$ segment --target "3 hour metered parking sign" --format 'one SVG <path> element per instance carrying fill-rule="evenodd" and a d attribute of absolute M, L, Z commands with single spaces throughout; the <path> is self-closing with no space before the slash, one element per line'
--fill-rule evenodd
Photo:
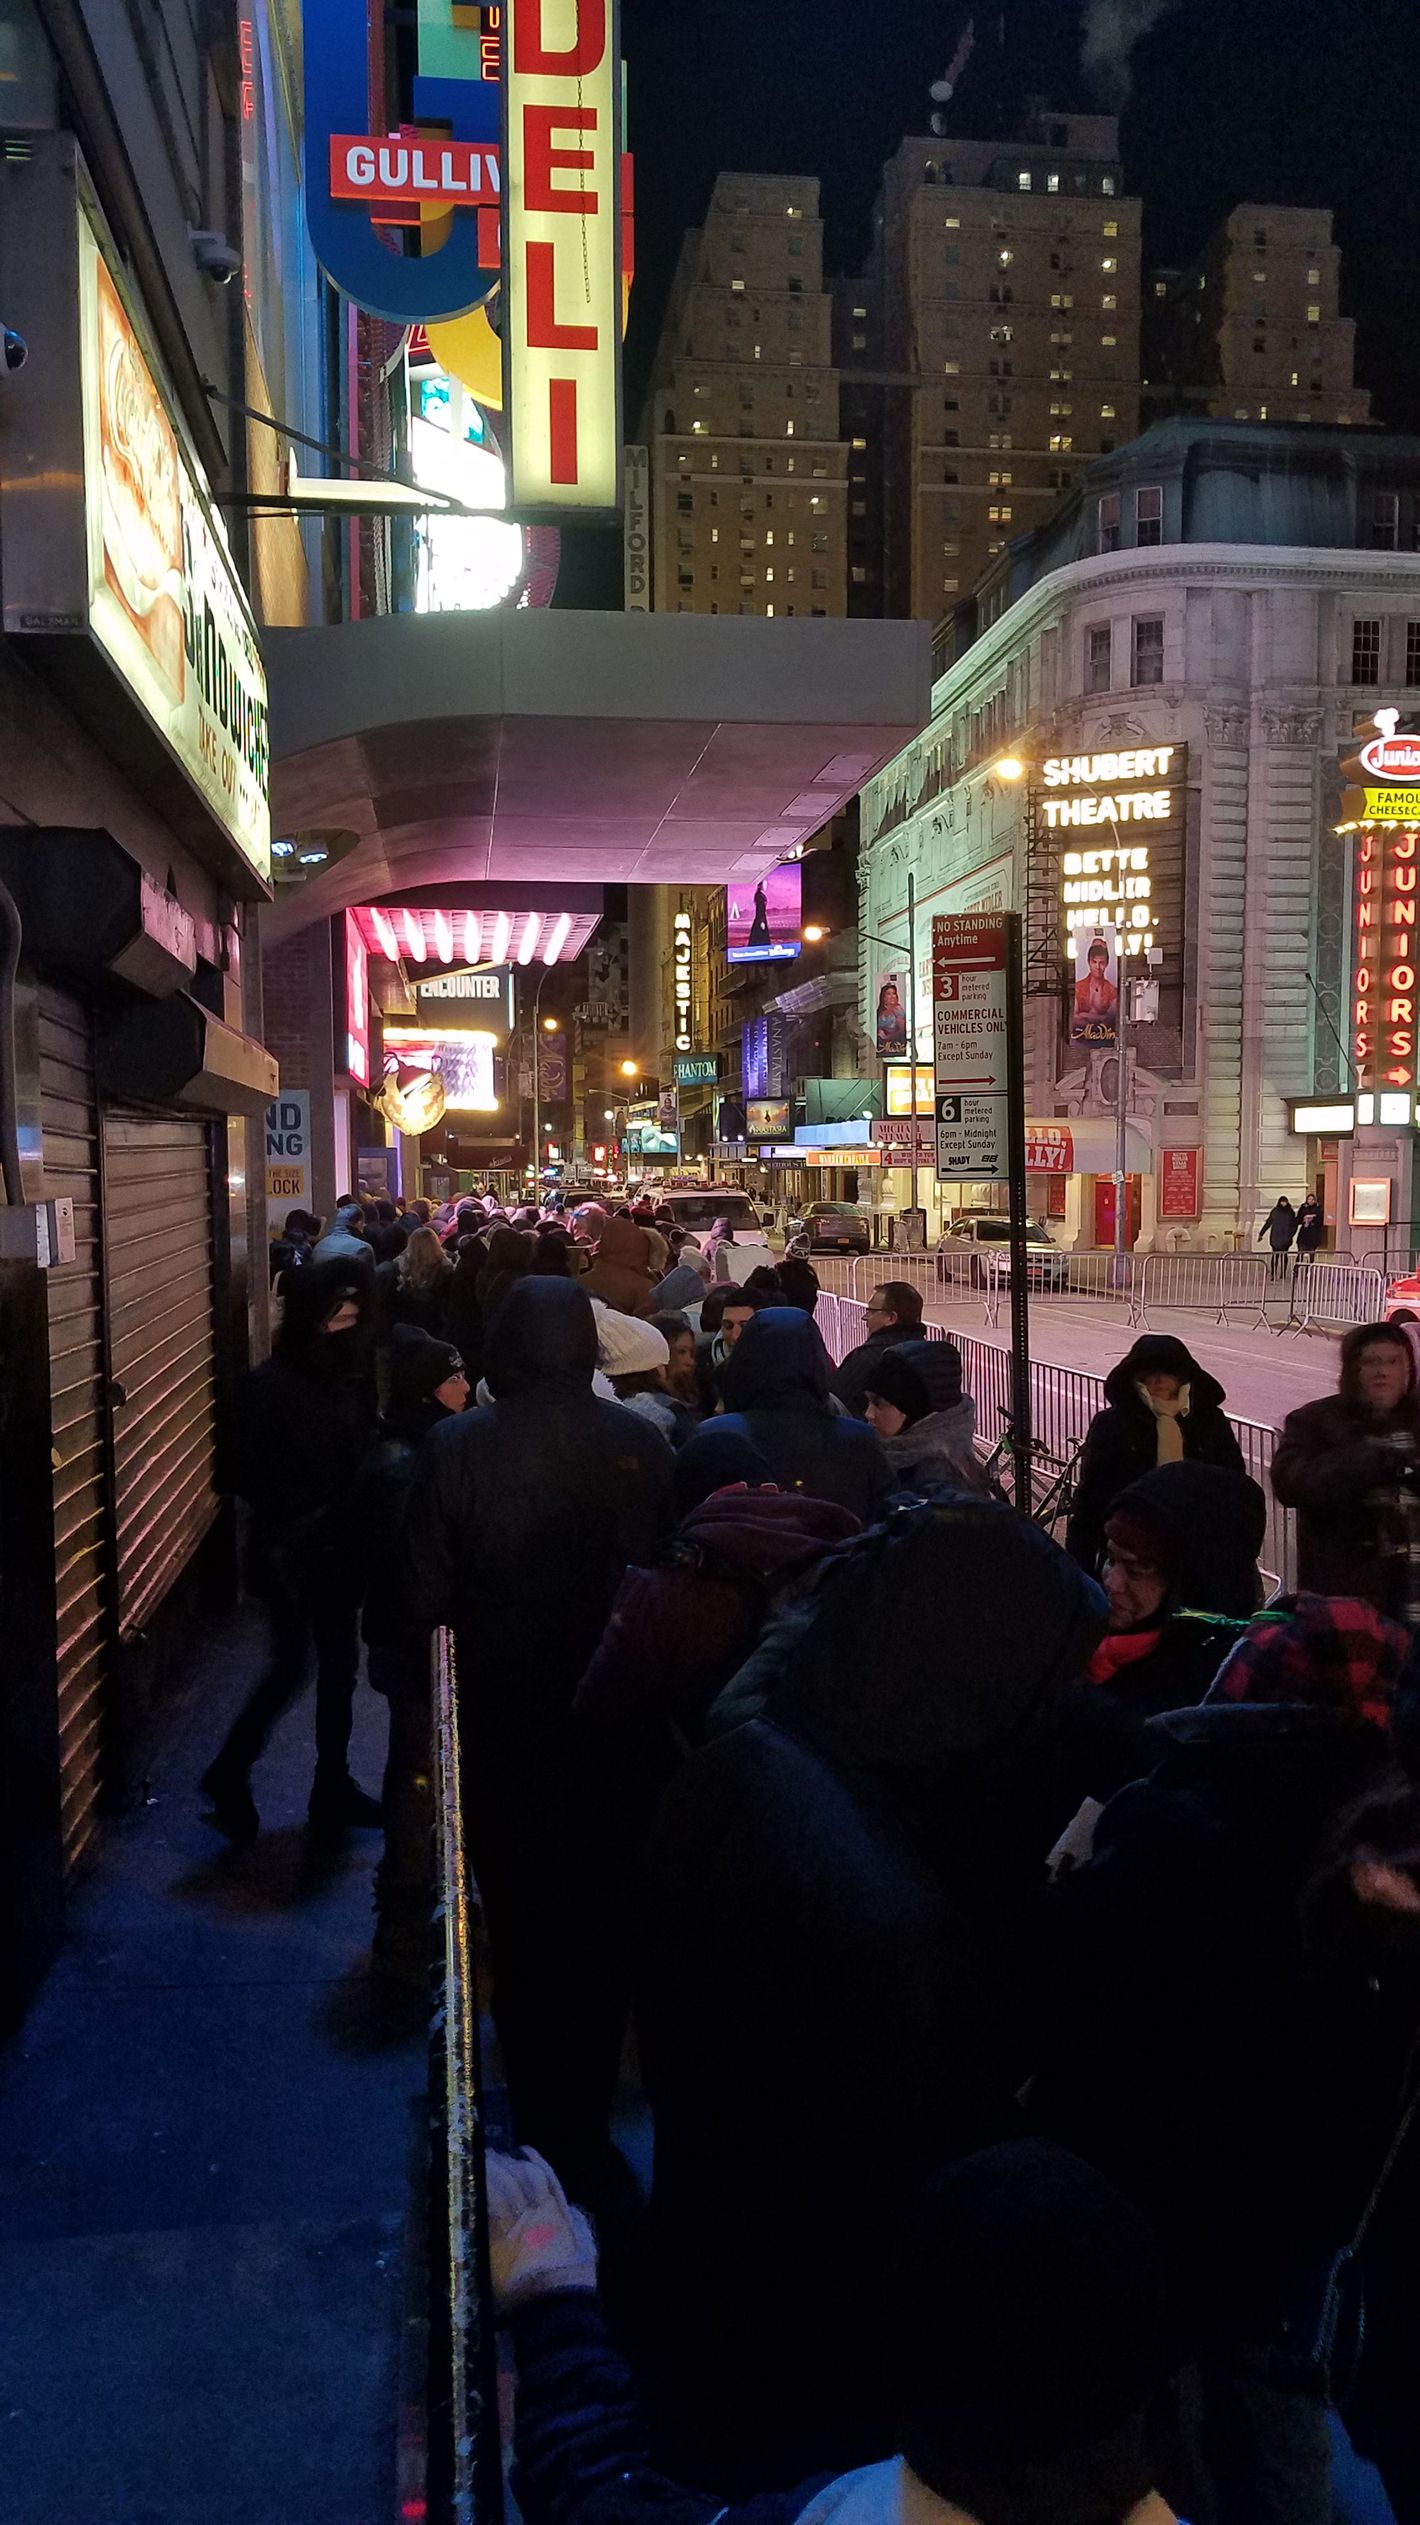
<path fill-rule="evenodd" d="M 933 925 L 935 1099 L 938 1179 L 982 1182 L 1009 1181 L 1008 1126 L 1007 933 L 1000 914 L 936 916 Z"/>

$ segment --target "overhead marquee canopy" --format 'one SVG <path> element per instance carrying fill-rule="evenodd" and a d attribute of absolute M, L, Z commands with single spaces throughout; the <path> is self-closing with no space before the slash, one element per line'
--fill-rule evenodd
<path fill-rule="evenodd" d="M 758 876 L 803 849 L 930 717 L 930 634 L 925 624 L 526 611 L 469 615 L 393 616 L 319 629 L 269 631 L 274 830 L 354 834 L 356 844 L 263 914 L 263 936 L 276 943 L 321 917 L 398 895 L 453 903 L 468 885 L 497 889 L 510 909 L 524 885 L 723 884 Z"/>
<path fill-rule="evenodd" d="M 505 904 L 493 909 L 409 905 L 359 906 L 352 915 L 369 952 L 414 967 L 492 966 L 572 963 L 586 950 L 600 918 L 600 901 L 570 905 L 565 900 L 539 904 L 531 900 L 533 889 L 524 888 L 521 900 L 512 889 Z"/>

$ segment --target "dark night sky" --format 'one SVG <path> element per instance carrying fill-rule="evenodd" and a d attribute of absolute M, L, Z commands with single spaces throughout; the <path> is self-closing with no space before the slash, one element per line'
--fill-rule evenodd
<path fill-rule="evenodd" d="M 1144 196 L 1146 265 L 1187 261 L 1233 203 L 1248 199 L 1332 206 L 1342 255 L 1342 309 L 1358 318 L 1358 380 L 1371 388 L 1379 420 L 1420 430 L 1420 0 L 1178 0 L 1133 52 L 1133 93 L 1123 113 L 1123 142 L 1129 188 Z M 720 168 L 815 173 L 822 182 L 829 270 L 854 270 L 864 251 L 880 169 L 904 133 L 926 131 L 929 81 L 941 75 L 971 14 L 980 37 L 1002 17 L 996 0 L 623 0 L 631 133 L 637 165 L 638 272 L 627 366 L 627 433 L 636 427 L 645 377 L 682 234 L 699 221 Z M 1006 60 L 983 44 L 965 77 L 948 128 L 975 133 L 1012 91 L 1089 107 L 1079 65 L 1082 0 L 1006 0 Z M 619 556 L 611 536 L 567 537 L 560 602 L 618 604 Z M 1099 0 L 1125 14 L 1150 0 Z"/>

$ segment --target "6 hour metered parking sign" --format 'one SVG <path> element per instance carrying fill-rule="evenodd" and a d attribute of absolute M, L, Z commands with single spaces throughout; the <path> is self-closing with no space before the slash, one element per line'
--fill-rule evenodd
<path fill-rule="evenodd" d="M 1007 937 L 1005 924 L 999 914 L 938 916 L 933 921 L 934 1049 L 938 1178 L 982 1183 L 1009 1180 L 1008 1137 Z"/>

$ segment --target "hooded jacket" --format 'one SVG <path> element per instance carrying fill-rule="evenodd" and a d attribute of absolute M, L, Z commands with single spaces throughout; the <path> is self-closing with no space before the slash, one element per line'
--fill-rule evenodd
<path fill-rule="evenodd" d="M 1180 2318 L 1193 2340 L 1266 2337 L 1307 2276 L 1345 2238 L 1326 2222 L 1328 2148 L 1314 2121 L 1310 2061 L 1318 2033 L 1300 1969 L 1300 1902 L 1335 1817 L 1391 1771 L 1388 1736 L 1343 1708 L 1289 1704 L 1184 1710 L 1152 1721 L 1150 1774 L 1110 1802 L 1096 1829 L 1093 1856 L 1041 1898 L 1017 1960 L 1038 2045 L 1032 2114 L 1051 2136 L 1082 2151 L 1148 2212 L 1171 2254 Z"/>
<path fill-rule="evenodd" d="M 976 1418 L 975 1401 L 964 1392 L 961 1354 L 954 1341 L 920 1341 L 888 1346 L 873 1370 L 870 1390 L 909 1414 L 909 1425 L 894 1436 L 876 1433 L 899 1487 L 919 1491 L 943 1487 L 984 1489 L 974 1445 Z"/>
<path fill-rule="evenodd" d="M 246 1500 L 253 1512 L 249 1580 L 254 1593 L 302 1593 L 328 1583 L 357 1588 L 348 1510 L 355 1475 L 374 1428 L 375 1404 L 367 1326 L 332 1337 L 320 1329 L 344 1298 L 354 1298 L 368 1314 L 370 1275 L 339 1257 L 322 1256 L 289 1278 L 274 1354 L 245 1377 L 238 1389 L 220 1469 L 221 1487 Z"/>
<path fill-rule="evenodd" d="M 595 1260 L 580 1284 L 588 1293 L 620 1312 L 635 1316 L 649 1311 L 657 1276 L 651 1268 L 651 1252 L 644 1229 L 631 1219 L 609 1218 L 601 1230 Z"/>
<path fill-rule="evenodd" d="M 846 1356 L 832 1376 L 831 1390 L 847 1412 L 857 1419 L 865 1418 L 868 1394 L 872 1386 L 872 1372 L 883 1351 L 897 1344 L 922 1342 L 923 1334 L 920 1318 L 914 1322 L 894 1321 L 880 1326 Z"/>
<path fill-rule="evenodd" d="M 1359 1356 L 1378 1329 L 1362 1325 L 1343 1337 L 1339 1392 L 1298 1409 L 1287 1416 L 1272 1467 L 1273 1488 L 1279 1502 L 1298 1511 L 1298 1584 L 1307 1592 L 1365 1597 L 1386 1613 L 1398 1607 L 1403 1573 L 1387 1552 L 1385 1493 L 1395 1491 L 1397 1470 L 1407 1462 L 1420 1462 L 1420 1400 L 1417 1396 L 1414 1354 L 1408 1346 L 1409 1388 L 1396 1412 L 1378 1420 L 1358 1395 Z"/>
<path fill-rule="evenodd" d="M 578 1285 L 532 1275 L 517 1281 L 486 1331 L 485 1366 L 494 1402 L 437 1428 L 422 1452 L 412 1486 L 406 1536 L 413 1598 L 423 1625 L 452 1623 L 458 1635 L 460 1683 L 472 1744 L 490 1761 L 503 1757 L 548 1777 L 565 1754 L 573 1689 L 599 1638 L 627 1563 L 654 1558 L 668 1538 L 672 1455 L 662 1439 L 638 1417 L 593 1394 L 597 1339 L 593 1309 Z"/>
<path fill-rule="evenodd" d="M 1127 1515 L 1157 1537 L 1162 1562 L 1169 1572 L 1169 1589 L 1161 1612 L 1148 1627 L 1157 1633 L 1157 1644 L 1144 1656 L 1120 1667 L 1109 1686 L 1129 1708 L 1145 1718 L 1201 1704 L 1238 1641 L 1239 1632 L 1190 1617 L 1209 1614 L 1240 1624 L 1257 1612 L 1261 1591 L 1258 1563 L 1266 1532 L 1266 1498 L 1259 1485 L 1245 1474 L 1186 1460 L 1159 1466 L 1119 1495 L 1108 1514 Z"/>
<path fill-rule="evenodd" d="M 1097 1570 L 1103 1552 L 1105 1519 L 1118 1494 L 1159 1462 L 1156 1418 L 1139 1391 L 1140 1379 L 1159 1371 L 1176 1376 L 1190 1391 L 1189 1409 L 1181 1424 L 1184 1460 L 1245 1471 L 1240 1445 L 1223 1410 L 1225 1391 L 1175 1336 L 1143 1335 L 1105 1380 L 1106 1408 L 1095 1416 L 1086 1436 L 1074 1506 L 1067 1526 L 1067 1548 L 1086 1570 Z"/>
<path fill-rule="evenodd" d="M 885 1457 L 868 1427 L 834 1414 L 830 1401 L 829 1358 L 814 1322 L 797 1309 L 778 1307 L 761 1310 L 744 1329 L 719 1374 L 726 1419 L 760 1451 L 778 1488 L 838 1503 L 864 1524 L 872 1523 L 885 1505 L 893 1485 Z M 683 1452 L 688 1460 L 702 1441 L 697 1436 Z"/>
<path fill-rule="evenodd" d="M 1017 2064 L 1002 2014 L 997 1930 L 1087 1792 L 1105 1796 L 1134 1774 L 1136 1734 L 1073 1677 L 1104 1627 L 1100 1593 L 1046 1537 L 1003 1508 L 977 1502 L 906 1509 L 832 1556 L 813 1593 L 813 1618 L 765 1716 L 697 1752 L 666 1794 L 647 1854 L 639 2024 L 657 2138 L 651 2228 L 660 2321 L 678 2356 L 660 2384 L 675 2442 L 697 2463 L 713 2445 L 732 2455 L 728 2488 L 874 2458 L 892 2446 L 888 2414 L 874 2400 L 876 2311 L 890 2241 L 905 2198 L 929 2169 L 1010 2125 Z"/>
<path fill-rule="evenodd" d="M 315 1258 L 320 1263 L 356 1264 L 373 1279 L 377 1260 L 373 1247 L 363 1235 L 356 1232 L 356 1224 L 362 1220 L 363 1213 L 360 1204 L 348 1204 L 337 1209 L 330 1227 L 314 1248 Z"/>
<path fill-rule="evenodd" d="M 709 1284 L 709 1275 L 682 1261 L 674 1267 L 652 1292 L 653 1311 L 657 1313 L 682 1311 L 698 1307 L 703 1303 Z"/>

